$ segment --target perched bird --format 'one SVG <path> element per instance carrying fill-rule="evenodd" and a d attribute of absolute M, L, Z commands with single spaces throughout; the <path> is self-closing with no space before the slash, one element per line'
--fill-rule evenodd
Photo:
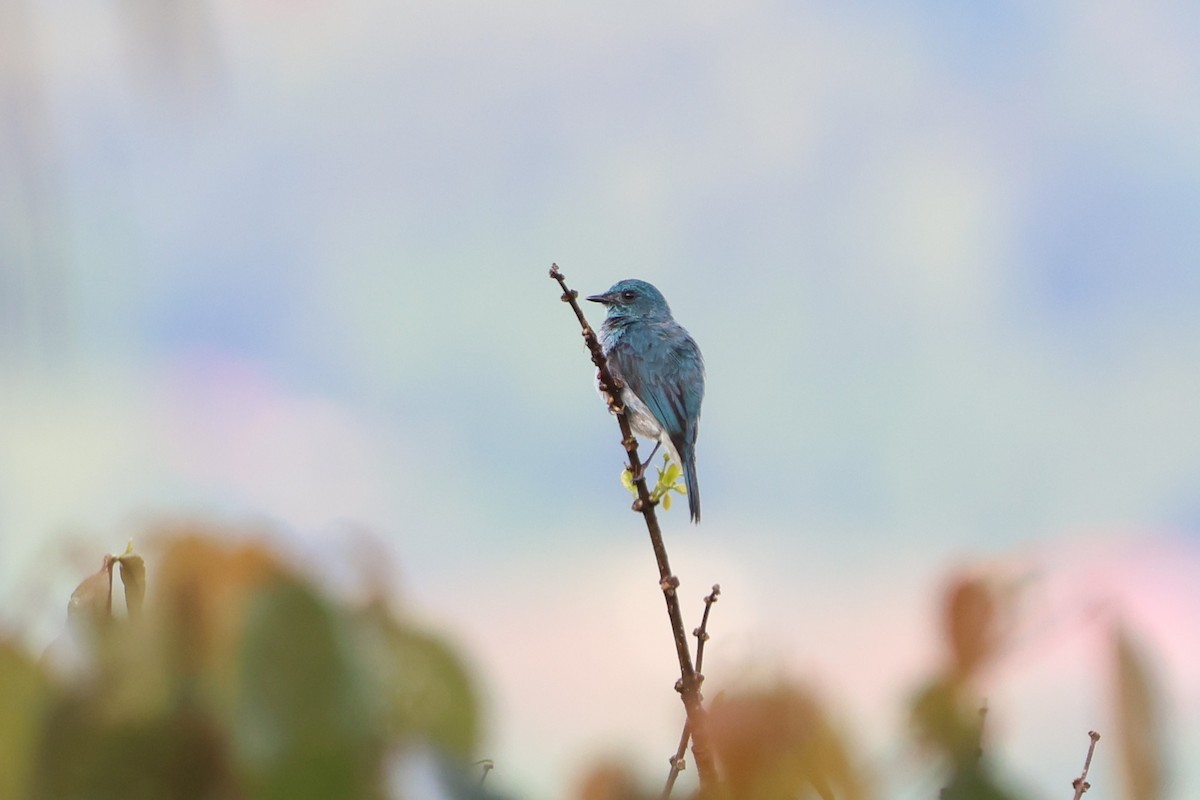
<path fill-rule="evenodd" d="M 700 518 L 700 498 L 695 465 L 695 446 L 705 381 L 703 358 L 695 340 L 673 318 L 666 300 L 657 288 L 643 280 L 627 279 L 614 284 L 606 293 L 586 298 L 606 306 L 607 316 L 601 328 L 601 340 L 611 373 L 625 384 L 620 400 L 628 411 L 633 432 L 666 446 L 674 461 L 681 465 L 685 477 L 691 521 L 698 523 Z"/>

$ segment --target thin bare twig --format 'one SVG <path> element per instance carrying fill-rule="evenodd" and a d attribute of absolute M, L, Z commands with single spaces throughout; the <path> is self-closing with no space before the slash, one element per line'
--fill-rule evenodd
<path fill-rule="evenodd" d="M 976 760 L 981 759 L 983 754 L 983 744 L 984 728 L 989 710 L 987 698 L 985 697 L 982 702 L 981 706 L 978 710 L 980 720 L 979 723 L 976 753 Z"/>
<path fill-rule="evenodd" d="M 1100 738 L 1100 734 L 1095 731 L 1089 731 L 1090 742 L 1082 773 L 1079 777 L 1073 780 L 1072 785 L 1075 791 L 1073 800 L 1080 800 L 1085 792 L 1090 788 L 1090 784 L 1086 780 L 1097 742 Z"/>
<path fill-rule="evenodd" d="M 707 627 L 711 607 L 717 600 L 720 594 L 720 584 L 714 584 L 710 593 L 704 598 L 705 608 L 702 617 L 701 625 L 692 632 L 697 638 L 696 672 L 701 675 L 705 644 L 708 640 Z"/>
<path fill-rule="evenodd" d="M 491 759 L 484 759 L 474 762 L 473 766 L 478 766 L 482 768 L 482 772 L 480 778 L 478 786 L 482 787 L 485 782 L 489 772 L 495 768 L 495 762 Z"/>
<path fill-rule="evenodd" d="M 716 785 L 716 768 L 709 746 L 697 671 L 692 662 L 676 590 L 680 581 L 672 574 L 655 511 L 656 502 L 652 499 L 646 484 L 638 454 L 637 443 L 619 398 L 622 386 L 611 373 L 599 341 L 577 302 L 578 293 L 568 287 L 556 263 L 551 265 L 549 276 L 560 285 L 563 292 L 561 299 L 571 306 L 581 326 L 583 338 L 599 374 L 599 386 L 619 424 L 630 471 L 638 494 L 632 508 L 643 515 L 655 554 L 660 578 L 659 585 L 662 590 L 673 632 L 681 676 L 676 686 L 681 695 L 693 740 L 693 750 L 702 791 Z"/>
<path fill-rule="evenodd" d="M 662 800 L 668 800 L 678 776 L 686 766 L 685 756 L 691 733 L 689 721 L 685 719 L 684 725 L 676 752 L 669 758 L 670 770 L 661 796 Z M 697 637 L 696 670 L 699 680 L 703 683 L 702 667 L 705 644 L 708 640 L 707 625 L 711 608 L 717 600 L 720 593 L 720 584 L 714 584 L 711 593 L 704 598 L 705 606 L 700 626 L 692 632 Z"/>

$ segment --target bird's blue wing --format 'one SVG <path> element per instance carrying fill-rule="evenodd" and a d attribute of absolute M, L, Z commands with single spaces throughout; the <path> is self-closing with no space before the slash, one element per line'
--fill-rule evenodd
<path fill-rule="evenodd" d="M 700 522 L 700 495 L 696 472 L 694 448 L 698 432 L 699 415 L 704 393 L 705 374 L 702 356 L 696 343 L 682 327 L 671 322 L 665 324 L 629 329 L 609 348 L 608 357 L 609 369 L 643 402 L 655 417 L 681 459 L 687 487 L 690 516 L 693 522 Z"/>
<path fill-rule="evenodd" d="M 705 380 L 703 360 L 698 347 L 692 338 L 676 323 L 664 330 L 628 332 L 611 350 L 608 356 L 611 370 L 649 407 L 661 426 L 670 436 L 678 451 L 682 452 L 695 442 Z"/>

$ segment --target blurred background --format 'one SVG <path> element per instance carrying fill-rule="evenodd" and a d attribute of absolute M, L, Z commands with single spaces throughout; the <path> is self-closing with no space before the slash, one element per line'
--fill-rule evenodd
<path fill-rule="evenodd" d="M 1009 643 L 986 683 L 993 755 L 1032 797 L 1062 796 L 1081 766 L 1089 729 L 1111 730 L 1109 626 L 1125 622 L 1149 653 L 1162 702 L 1169 798 L 1200 794 L 1200 268 L 1200 8 L 1188 2 L 840 3 L 446 3 L 108 0 L 84 6 L 41 0 L 6 0 L 0 7 L 0 623 L 41 645 L 54 636 L 80 569 L 162 519 L 198 518 L 266 528 L 304 559 L 376 539 L 406 608 L 450 635 L 472 667 L 483 695 L 490 782 L 518 797 L 558 798 L 595 759 L 616 758 L 658 781 L 682 724 L 674 661 L 652 556 L 620 482 L 621 452 L 572 317 L 545 273 L 554 260 L 583 295 L 630 276 L 655 282 L 705 351 L 709 381 L 698 453 L 705 522 L 693 528 L 678 506 L 663 518 L 691 629 L 711 583 L 722 584 L 705 665 L 709 691 L 784 677 L 812 685 L 838 713 L 888 797 L 931 796 L 937 787 L 901 742 L 911 693 L 941 661 L 937 598 L 953 570 L 983 571 L 1015 588 Z M 1096 792 L 1118 781 L 1103 740 L 1092 771 Z"/>

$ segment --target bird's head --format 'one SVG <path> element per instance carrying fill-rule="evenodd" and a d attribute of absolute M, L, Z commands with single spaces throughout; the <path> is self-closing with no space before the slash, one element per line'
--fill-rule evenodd
<path fill-rule="evenodd" d="M 636 279 L 625 279 L 615 284 L 605 293 L 588 297 L 589 301 L 600 303 L 606 306 L 608 318 L 651 319 L 669 319 L 671 314 L 668 304 L 659 290 L 650 283 Z"/>

